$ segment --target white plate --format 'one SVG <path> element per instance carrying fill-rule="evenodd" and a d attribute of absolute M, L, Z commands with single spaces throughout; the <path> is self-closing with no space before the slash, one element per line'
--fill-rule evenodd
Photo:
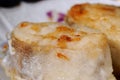
<path fill-rule="evenodd" d="M 18 7 L 8 9 L 0 8 L 0 51 L 2 46 L 1 44 L 2 44 L 7 40 L 6 38 L 6 34 L 12 30 L 17 24 L 24 21 L 37 22 L 44 22 L 49 21 L 48 17 L 46 15 L 47 12 L 51 10 L 55 12 L 56 13 L 60 13 L 58 12 L 65 13 L 66 13 L 68 9 L 69 10 L 72 5 L 82 3 L 88 2 L 91 3 L 97 3 L 110 4 L 118 6 L 120 6 L 120 1 L 118 0 L 45 0 L 47 1 L 43 1 L 36 3 L 32 3 L 34 4 L 30 3 L 29 4 L 27 3 L 21 3 L 21 5 L 17 6 Z M 4 73 L 4 72 L 0 66 L 0 80 L 9 80 Z M 1 57 L 1 52 L 0 54 L 0 59 Z M 55 17 L 57 14 L 54 14 Z M 55 19 L 57 18 L 53 18 Z"/>

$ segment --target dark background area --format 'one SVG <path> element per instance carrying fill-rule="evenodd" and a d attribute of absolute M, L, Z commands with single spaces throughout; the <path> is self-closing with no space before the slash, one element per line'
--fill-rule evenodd
<path fill-rule="evenodd" d="M 22 2 L 26 2 L 31 3 L 41 1 L 43 0 L 0 0 L 0 7 L 9 8 L 14 7 L 18 5 Z"/>

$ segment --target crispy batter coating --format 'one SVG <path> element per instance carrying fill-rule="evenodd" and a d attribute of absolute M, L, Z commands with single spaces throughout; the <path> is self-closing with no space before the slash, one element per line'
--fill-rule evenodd
<path fill-rule="evenodd" d="M 109 41 L 110 48 L 111 48 L 113 64 L 115 73 L 116 75 L 120 76 L 120 7 L 113 6 L 109 5 L 99 4 L 92 4 L 87 3 L 83 4 L 79 4 L 75 5 L 69 10 L 67 15 L 66 18 L 66 22 L 71 26 L 73 26 L 77 28 L 77 29 L 81 27 L 79 26 L 83 26 L 91 28 L 99 31 L 105 34 L 107 37 Z"/>
<path fill-rule="evenodd" d="M 116 80 L 112 74 L 112 65 L 110 51 L 108 43 L 105 35 L 101 33 L 97 33 L 97 31 L 93 33 L 90 33 L 91 29 L 75 29 L 68 26 L 64 24 L 54 23 L 31 23 L 27 22 L 27 26 L 25 22 L 24 27 L 20 27 L 24 25 L 22 23 L 12 31 L 11 38 L 11 45 L 10 45 L 13 49 L 15 53 L 16 54 L 8 54 L 6 62 L 3 63 L 8 65 L 4 67 L 7 69 L 6 70 L 9 74 L 12 80 Z"/>

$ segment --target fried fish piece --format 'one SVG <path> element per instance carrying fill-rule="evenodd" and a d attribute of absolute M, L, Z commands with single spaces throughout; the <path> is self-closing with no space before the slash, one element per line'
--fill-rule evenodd
<path fill-rule="evenodd" d="M 10 50 L 10 54 L 7 55 L 3 61 L 3 64 L 8 74 L 11 78 L 11 80 L 116 80 L 112 74 L 113 70 L 112 68 L 112 64 L 109 46 L 105 35 L 100 33 L 90 33 L 89 30 L 77 30 L 70 27 L 66 25 L 57 23 L 35 23 L 23 22 L 17 27 L 12 31 L 11 37 L 9 43 Z"/>
<path fill-rule="evenodd" d="M 86 3 L 82 4 L 78 4 L 73 6 L 68 12 L 66 18 L 66 22 L 71 26 L 78 26 L 75 28 L 81 28 L 79 27 L 84 26 L 100 31 L 106 35 L 109 41 L 110 48 L 112 53 L 112 58 L 114 70 L 116 75 L 119 76 L 120 76 L 120 7 L 112 6 L 113 5 L 97 4 L 91 4 Z"/>

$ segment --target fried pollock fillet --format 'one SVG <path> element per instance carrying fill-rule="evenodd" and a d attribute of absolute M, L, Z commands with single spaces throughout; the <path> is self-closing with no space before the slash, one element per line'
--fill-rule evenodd
<path fill-rule="evenodd" d="M 77 30 L 62 24 L 54 23 L 35 23 L 23 22 L 17 27 L 12 31 L 11 38 L 9 42 L 10 48 L 10 52 L 3 61 L 3 64 L 8 74 L 11 78 L 11 80 L 116 80 L 112 74 L 113 68 L 112 70 L 112 65 L 109 46 L 108 45 L 107 40 L 104 34 L 96 33 L 91 33 L 89 32 L 90 30 L 83 31 Z"/>
<path fill-rule="evenodd" d="M 115 72 L 116 75 L 120 76 L 120 8 L 118 7 L 108 5 L 100 4 L 91 4 L 85 3 L 87 4 L 81 4 L 75 5 L 69 10 L 66 18 L 66 22 L 71 26 L 73 26 L 77 28 L 80 28 L 80 26 L 86 26 L 93 29 L 100 31 L 106 35 L 109 40 L 109 44 L 111 49 L 112 55 L 113 65 Z"/>

